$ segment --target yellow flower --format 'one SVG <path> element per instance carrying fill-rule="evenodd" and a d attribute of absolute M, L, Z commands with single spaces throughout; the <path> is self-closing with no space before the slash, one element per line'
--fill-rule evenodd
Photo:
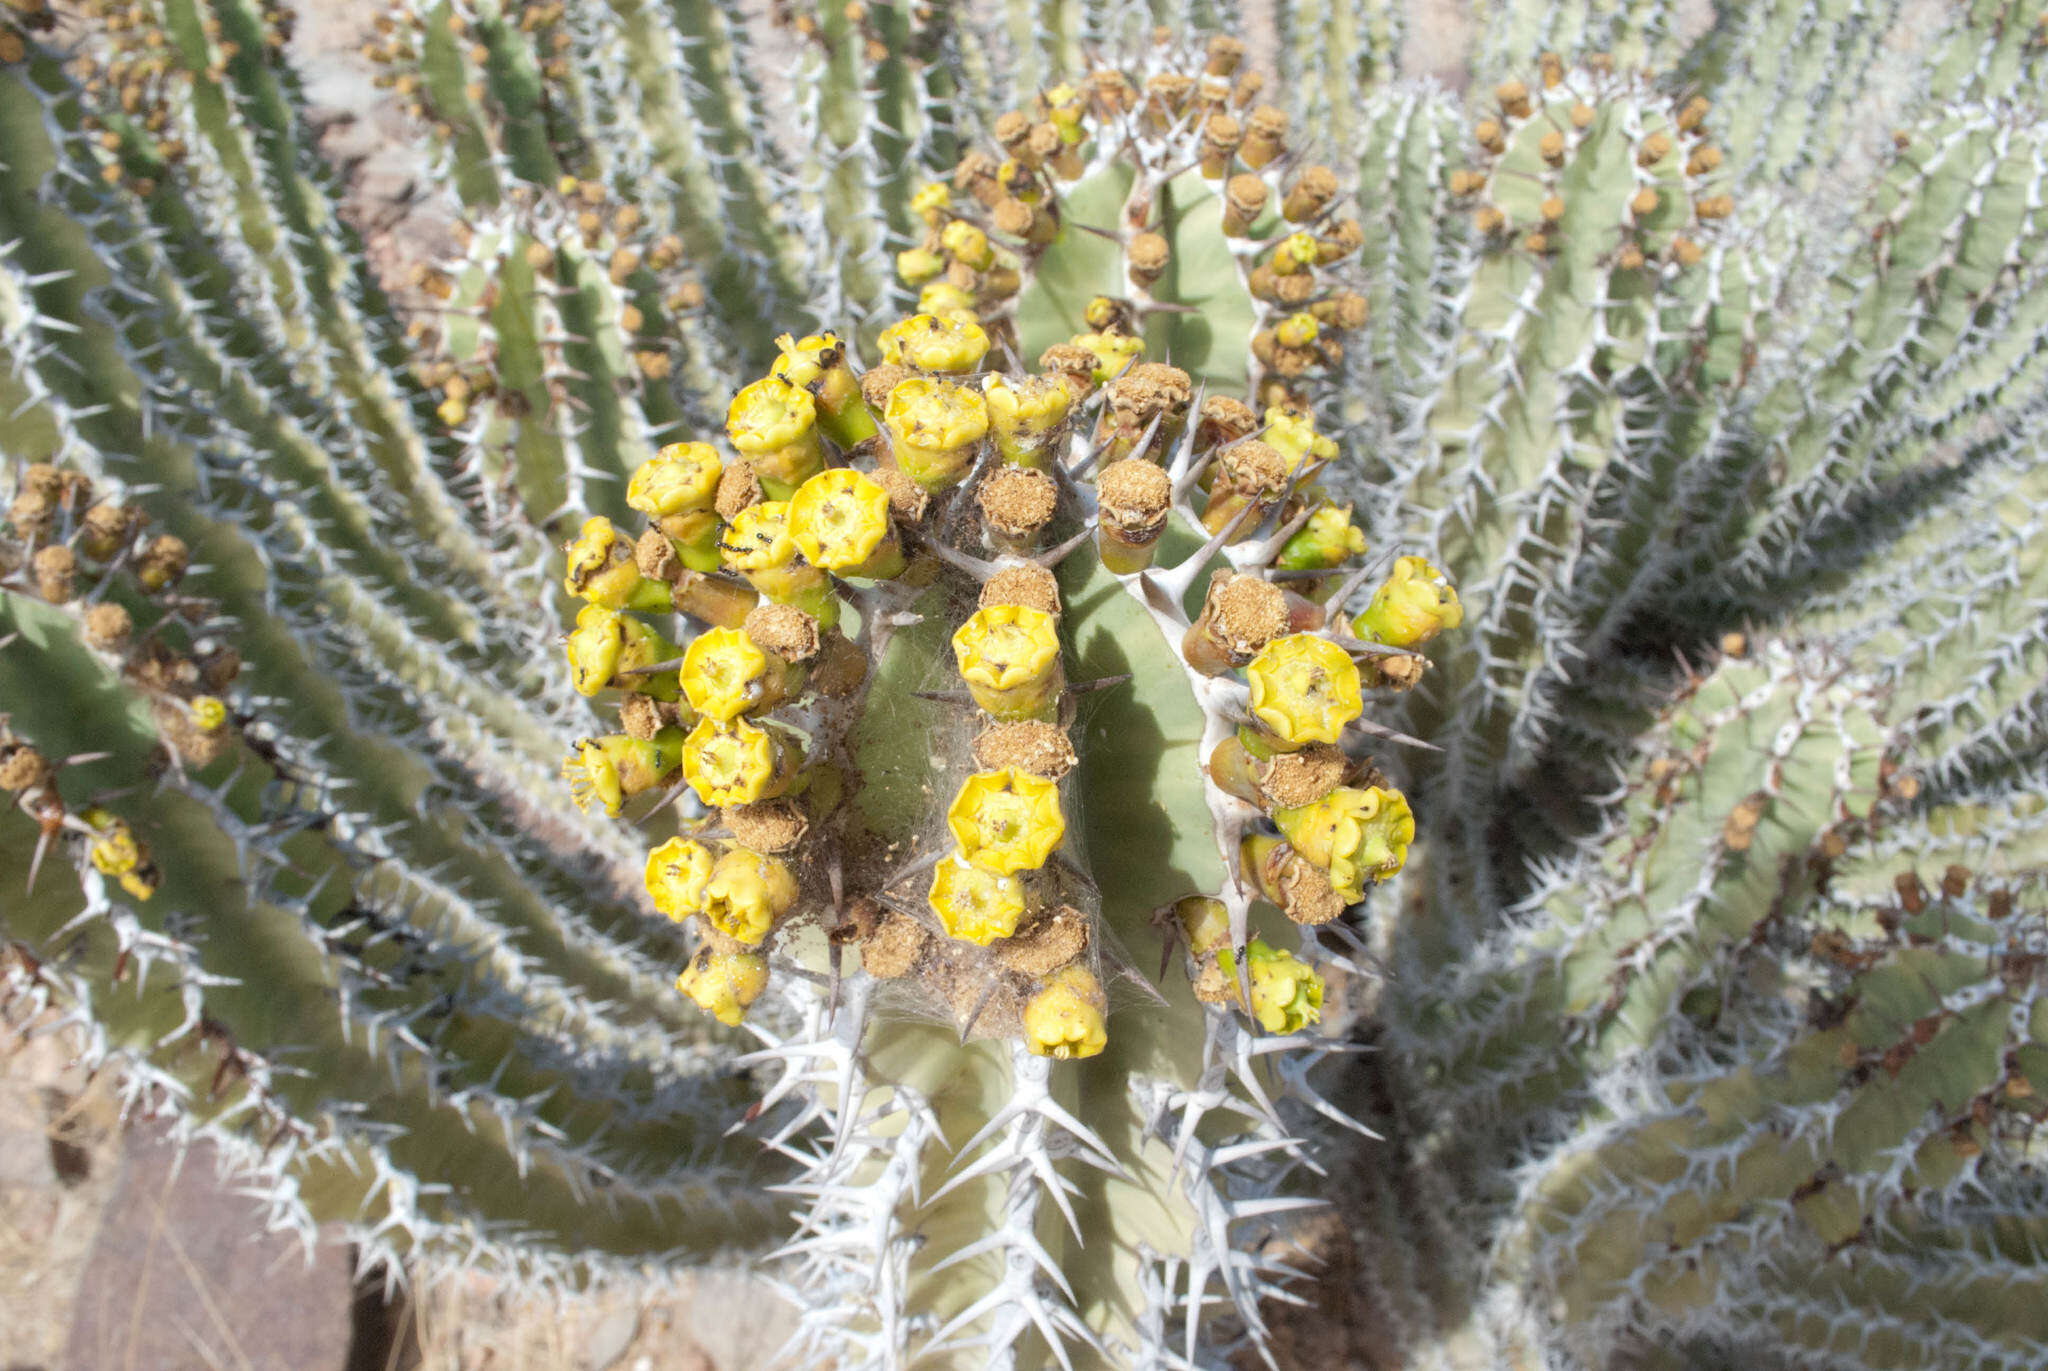
<path fill-rule="evenodd" d="M 997 719 L 1014 720 L 1034 717 L 1044 712 L 1058 696 L 1064 683 L 1054 616 L 1040 609 L 1003 603 L 979 609 L 953 634 L 952 645 L 960 672 L 977 704 Z"/>
<path fill-rule="evenodd" d="M 133 870 L 142 860 L 141 845 L 126 821 L 109 811 L 98 807 L 88 807 L 79 817 L 96 832 L 88 848 L 88 856 L 92 866 L 102 874 L 118 876 Z"/>
<path fill-rule="evenodd" d="M 947 812 L 947 824 L 963 855 L 976 864 L 1002 874 L 1042 867 L 1064 836 L 1065 823 L 1055 782 L 1012 768 L 975 774 L 962 784 Z"/>
<path fill-rule="evenodd" d="M 1349 557 L 1363 553 L 1368 547 L 1364 534 L 1351 523 L 1351 506 L 1326 505 L 1312 512 L 1306 524 L 1289 539 L 1276 560 L 1277 567 L 1290 570 L 1317 570 L 1334 568 Z"/>
<path fill-rule="evenodd" d="M 705 1011 L 728 1026 L 737 1026 L 742 1020 L 746 1010 L 765 989 L 769 975 L 767 957 L 757 953 L 738 954 L 717 952 L 708 947 L 700 950 L 677 980 L 677 989 Z"/>
<path fill-rule="evenodd" d="M 938 864 L 927 899 L 949 936 L 985 946 L 997 939 L 1013 935 L 1025 911 L 1025 896 L 1021 882 L 1013 874 L 1000 874 L 968 861 L 957 851 Z"/>
<path fill-rule="evenodd" d="M 949 281 L 937 280 L 925 285 L 921 288 L 918 307 L 920 312 L 961 323 L 978 323 L 975 297 L 973 293 Z"/>
<path fill-rule="evenodd" d="M 1409 556 L 1398 559 L 1390 576 L 1354 621 L 1354 633 L 1362 639 L 1410 649 L 1428 642 L 1446 628 L 1456 628 L 1462 623 L 1463 611 L 1455 591 L 1442 572 L 1421 557 Z"/>
<path fill-rule="evenodd" d="M 713 807 L 750 804 L 782 792 L 793 777 L 798 754 L 793 743 L 785 743 L 778 735 L 741 718 L 723 726 L 704 719 L 689 733 L 683 745 L 682 762 L 685 778 L 702 802 Z"/>
<path fill-rule="evenodd" d="M 78 817 L 95 831 L 86 851 L 89 862 L 101 874 L 114 877 L 124 890 L 135 899 L 145 901 L 151 898 L 161 882 L 161 874 L 150 859 L 146 849 L 125 819 L 94 805 L 82 811 Z"/>
<path fill-rule="evenodd" d="M 1247 978 L 1250 984 L 1251 1014 L 1268 1032 L 1287 1034 L 1319 1021 L 1325 989 L 1321 976 L 1298 958 L 1254 938 L 1247 946 Z M 1218 961 L 1233 1001 L 1236 997 L 1236 958 L 1227 946 L 1219 952 Z"/>
<path fill-rule="evenodd" d="M 1304 858 L 1327 871 L 1332 888 L 1349 903 L 1362 899 L 1365 881 L 1381 882 L 1400 871 L 1415 833 L 1413 813 L 1401 792 L 1378 788 L 1341 787 L 1313 804 L 1275 811 L 1274 820 L 1295 850 Z"/>
<path fill-rule="evenodd" d="M 817 426 L 817 407 L 811 393 L 773 374 L 741 389 L 730 404 L 726 426 L 729 439 L 748 460 L 766 493 L 774 500 L 786 500 L 793 489 L 824 466 L 824 453 Z"/>
<path fill-rule="evenodd" d="M 692 709 L 721 724 L 757 706 L 763 699 L 769 667 L 768 658 L 742 629 L 714 628 L 698 635 L 686 650 L 680 676 L 681 687 Z"/>
<path fill-rule="evenodd" d="M 777 337 L 779 355 L 771 366 L 770 375 L 806 390 L 827 368 L 843 363 L 843 344 L 834 334 L 807 336 L 798 341 L 792 334 L 786 333 Z"/>
<path fill-rule="evenodd" d="M 201 731 L 212 732 L 222 727 L 227 721 L 228 711 L 224 702 L 212 695 L 202 695 L 193 698 L 190 703 L 193 722 Z"/>
<path fill-rule="evenodd" d="M 718 858 L 703 894 L 703 918 L 722 934 L 751 946 L 761 944 L 777 920 L 794 902 L 798 890 L 793 874 L 782 859 L 737 847 Z"/>
<path fill-rule="evenodd" d="M 1044 465 L 1046 452 L 1056 439 L 1067 419 L 1074 398 L 1064 381 L 1056 376 L 1026 377 L 1013 380 L 996 372 L 983 377 L 982 387 L 1000 455 L 1005 461 L 1034 467 Z"/>
<path fill-rule="evenodd" d="M 615 610 L 591 603 L 579 611 L 576 629 L 567 636 L 566 647 L 574 688 L 584 696 L 593 696 L 615 683 L 662 701 L 674 701 L 680 692 L 675 671 L 619 676 L 636 668 L 672 660 L 681 655 L 681 649 L 638 621 Z"/>
<path fill-rule="evenodd" d="M 1084 140 L 1086 134 L 1081 125 L 1084 103 L 1081 94 L 1073 85 L 1062 83 L 1046 91 L 1043 98 L 1048 108 L 1048 119 L 1060 133 L 1063 143 L 1071 146 Z"/>
<path fill-rule="evenodd" d="M 1297 312 L 1282 320 L 1274 329 L 1274 339 L 1282 348 L 1303 349 L 1314 343 L 1320 332 L 1318 322 L 1312 314 L 1305 312 Z"/>
<path fill-rule="evenodd" d="M 848 449 L 874 435 L 877 425 L 861 397 L 859 382 L 847 362 L 845 343 L 832 333 L 795 339 L 787 333 L 776 339 L 780 353 L 770 373 L 808 392 L 815 402 L 818 427 L 842 449 Z"/>
<path fill-rule="evenodd" d="M 889 395 L 883 418 L 892 436 L 897 464 L 923 488 L 935 492 L 955 485 L 964 477 L 978 444 L 989 431 L 988 406 L 979 393 L 948 381 L 914 376 L 897 384 Z"/>
<path fill-rule="evenodd" d="M 1028 1002 L 1023 1015 L 1026 1044 L 1035 1054 L 1062 1059 L 1088 1058 L 1098 1054 L 1106 1047 L 1106 996 L 1096 975 L 1082 966 L 1070 965 L 1051 974 Z"/>
<path fill-rule="evenodd" d="M 1262 439 L 1284 457 L 1290 475 L 1307 458 L 1318 464 L 1334 460 L 1339 452 L 1333 439 L 1317 434 L 1312 416 L 1305 411 L 1283 406 L 1273 406 L 1264 415 L 1265 428 Z"/>
<path fill-rule="evenodd" d="M 920 246 L 898 251 L 895 261 L 898 277 L 908 285 L 921 286 L 938 278 L 946 270 L 946 260 L 941 254 Z"/>
<path fill-rule="evenodd" d="M 1286 634 L 1269 642 L 1247 667 L 1251 712 L 1260 725 L 1283 744 L 1294 747 L 1316 742 L 1337 743 L 1345 725 L 1364 712 L 1358 668 L 1338 646 L 1314 634 Z"/>
<path fill-rule="evenodd" d="M 571 784 L 571 799 L 585 812 L 594 801 L 601 804 L 606 815 L 617 816 L 625 800 L 655 787 L 674 771 L 680 760 L 683 735 L 679 729 L 662 729 L 653 740 L 643 740 L 622 734 L 580 739 L 564 763 L 562 771 Z"/>
<path fill-rule="evenodd" d="M 657 909 L 672 920 L 680 922 L 703 910 L 705 888 L 711 876 L 715 860 L 713 853 L 703 843 L 680 837 L 673 837 L 650 852 L 645 866 L 644 881 Z"/>
<path fill-rule="evenodd" d="M 646 612 L 664 612 L 672 609 L 669 586 L 642 576 L 635 559 L 633 542 L 618 533 L 608 518 L 596 515 L 583 524 L 579 537 L 566 546 L 567 561 L 564 588 L 568 594 L 611 609 L 631 609 Z"/>
<path fill-rule="evenodd" d="M 990 343 L 980 324 L 955 317 L 947 318 L 920 312 L 882 330 L 879 341 L 884 362 L 907 366 L 919 371 L 945 373 L 973 372 L 986 354 Z"/>
<path fill-rule="evenodd" d="M 1094 381 L 1099 385 L 1113 379 L 1146 350 L 1144 340 L 1128 334 L 1092 332 L 1078 335 L 1072 339 L 1072 343 L 1085 349 L 1097 358 L 1098 364 L 1093 374 Z"/>
<path fill-rule="evenodd" d="M 861 473 L 845 468 L 833 468 L 811 477 L 790 500 L 789 526 L 797 546 L 811 565 L 843 575 L 885 579 L 901 572 L 904 558 L 891 530 L 889 496 L 882 486 Z"/>
<path fill-rule="evenodd" d="M 1227 908 L 1221 900 L 1205 896 L 1188 896 L 1175 903 L 1173 912 L 1180 922 L 1190 950 L 1198 958 L 1222 948 L 1227 948 L 1230 936 Z"/>
<path fill-rule="evenodd" d="M 636 470 L 627 487 L 626 502 L 631 508 L 653 519 L 706 510 L 712 506 L 723 469 L 718 451 L 706 443 L 692 442 L 666 445 Z"/>
<path fill-rule="evenodd" d="M 784 499 L 759 502 L 743 510 L 730 522 L 720 540 L 720 553 L 727 566 L 743 573 L 773 570 L 783 567 L 794 559 L 798 550 L 790 529 L 790 503 Z"/>
<path fill-rule="evenodd" d="M 742 511 L 726 528 L 718 547 L 726 566 L 742 573 L 758 592 L 775 602 L 797 605 L 829 628 L 838 623 L 839 604 L 828 573 L 798 560 L 798 546 L 791 531 L 791 506 L 788 500 L 758 502 Z"/>
<path fill-rule="evenodd" d="M 941 182 L 927 182 L 914 193 L 911 202 L 911 209 L 931 227 L 938 227 L 944 220 L 952 202 L 949 187 Z"/>
<path fill-rule="evenodd" d="M 1278 275 L 1292 275 L 1318 265 L 1320 250 L 1315 234 L 1303 231 L 1292 234 L 1276 245 L 1271 261 L 1272 270 Z"/>
<path fill-rule="evenodd" d="M 941 233 L 940 246 L 950 256 L 975 272 L 986 271 L 994 263 L 994 252 L 985 233 L 981 229 L 965 220 L 955 220 L 945 225 Z M 986 352 L 986 340 L 984 336 L 982 350 Z"/>

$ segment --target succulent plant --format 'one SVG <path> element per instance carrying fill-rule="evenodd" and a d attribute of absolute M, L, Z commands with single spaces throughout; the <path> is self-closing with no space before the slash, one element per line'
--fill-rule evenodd
<path fill-rule="evenodd" d="M 95 9 L 101 31 L 60 63 L 33 8 L 0 22 L 0 445 L 13 464 L 0 551 L 0 779 L 26 813 L 0 830 L 6 881 L 37 879 L 6 920 L 9 993 L 62 1006 L 141 1106 L 166 1109 L 260 1177 L 280 1226 L 343 1219 L 373 1262 L 480 1264 L 562 1287 L 766 1252 L 799 1300 L 798 1355 L 848 1365 L 1209 1365 L 1298 1346 L 1293 1220 L 1342 1196 L 1387 1352 L 1420 1365 L 1745 1356 L 1844 1367 L 2026 1360 L 2038 1270 L 2031 1126 L 2043 742 L 2041 112 L 2039 3 L 1972 6 L 1906 59 L 1881 40 L 1889 12 L 1759 4 L 1691 35 L 1675 8 L 1499 7 L 1484 14 L 1469 100 L 1402 81 L 1402 21 L 1383 6 L 1288 7 L 1265 74 L 1238 43 L 1134 6 L 824 6 L 765 30 L 738 5 L 422 5 L 389 18 L 372 48 L 463 210 L 454 250 L 383 293 L 307 135 L 282 13 L 234 0 Z"/>

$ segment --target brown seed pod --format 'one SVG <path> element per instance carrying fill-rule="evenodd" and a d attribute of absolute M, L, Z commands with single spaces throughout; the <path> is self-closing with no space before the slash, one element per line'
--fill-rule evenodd
<path fill-rule="evenodd" d="M 1242 126 L 1237 119 L 1226 114 L 1218 113 L 1211 116 L 1204 126 L 1201 160 L 1201 170 L 1204 177 L 1213 180 L 1224 176 L 1243 141 L 1244 134 Z"/>
<path fill-rule="evenodd" d="M 52 545 L 38 550 L 30 561 L 38 593 L 45 600 L 55 604 L 68 603 L 76 594 L 77 562 L 75 555 L 68 546 Z"/>
<path fill-rule="evenodd" d="M 13 793 L 21 793 L 41 789 L 53 783 L 55 774 L 54 769 L 42 753 L 30 745 L 18 742 L 0 742 L 0 789 Z"/>
<path fill-rule="evenodd" d="M 1245 173 L 1230 178 L 1225 187 L 1224 198 L 1223 232 L 1230 236 L 1244 236 L 1265 208 L 1269 197 L 1269 191 L 1264 181 L 1255 175 Z"/>
<path fill-rule="evenodd" d="M 82 626 L 83 635 L 88 644 L 98 650 L 112 652 L 122 650 L 131 638 L 133 630 L 132 617 L 127 609 L 116 603 L 104 602 L 91 607 L 84 616 Z"/>
<path fill-rule="evenodd" d="M 992 575 L 984 585 L 978 599 L 977 608 L 987 608 L 998 605 L 1017 605 L 1035 609 L 1056 616 L 1062 612 L 1057 580 L 1051 572 L 1030 562 L 1006 566 Z"/>
<path fill-rule="evenodd" d="M 1052 724 L 1036 721 L 993 724 L 976 737 L 972 746 L 977 765 L 984 770 L 999 770 L 1011 767 L 1051 780 L 1060 780 L 1079 762 L 1073 745 L 1064 732 Z"/>
<path fill-rule="evenodd" d="M 1138 287 L 1149 289 L 1163 273 L 1169 260 L 1170 248 L 1164 235 L 1148 231 L 1133 238 L 1125 252 L 1131 282 Z"/>
<path fill-rule="evenodd" d="M 1287 192 L 1282 203 L 1282 215 L 1291 222 L 1300 223 L 1314 218 L 1321 213 L 1335 197 L 1339 188 L 1336 176 L 1326 165 L 1312 165 L 1304 169 Z"/>
<path fill-rule="evenodd" d="M 1246 165 L 1257 171 L 1285 153 L 1289 121 L 1285 112 L 1271 105 L 1261 105 L 1252 110 L 1245 123 L 1246 133 L 1238 154 Z"/>

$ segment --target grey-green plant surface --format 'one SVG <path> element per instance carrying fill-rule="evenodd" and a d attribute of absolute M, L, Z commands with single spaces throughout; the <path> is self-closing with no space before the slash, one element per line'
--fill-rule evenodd
<path fill-rule="evenodd" d="M 2048 717 L 2045 12 L 2031 4 L 1729 4 L 1700 32 L 1674 6 L 1480 5 L 1466 95 L 1405 77 L 1405 11 L 1347 2 L 1282 7 L 1262 91 L 1154 83 L 1199 71 L 1232 6 L 800 7 L 763 26 L 735 4 L 422 5 L 393 16 L 375 51 L 463 208 L 462 250 L 383 295 L 311 142 L 278 11 L 164 0 L 61 24 L 39 7 L 0 11 L 0 494 L 0 778 L 23 810 L 0 826 L 4 905 L 8 994 L 62 1007 L 132 1099 L 229 1148 L 286 1227 L 337 1219 L 390 1268 L 485 1265 L 549 1286 L 656 1280 L 692 1262 L 762 1260 L 801 1302 L 798 1364 L 1209 1366 L 1298 1345 L 1318 1278 L 1279 1255 L 1293 1219 L 1341 1195 L 1379 1347 L 1410 1365 L 2035 1366 L 2043 1357 L 2039 1105 Z M 764 947 L 768 986 L 731 1028 L 672 988 L 693 955 L 752 956 L 648 903 L 646 853 L 673 832 L 738 841 L 670 776 L 617 820 L 572 804 L 562 756 L 617 726 L 570 686 L 563 547 L 599 515 L 636 534 L 628 481 L 666 443 L 726 444 L 727 406 L 777 360 L 776 336 L 834 332 L 872 369 L 884 327 L 922 307 L 986 331 L 990 371 L 1045 372 L 1044 351 L 1118 319 L 1205 396 L 1304 403 L 1338 455 L 1265 493 L 1214 547 L 1233 490 L 1187 396 L 1132 447 L 1175 477 L 1176 513 L 1149 571 L 1102 566 L 1091 459 L 1113 389 L 1076 384 L 1057 523 L 1017 547 L 984 542 L 967 511 L 985 473 L 895 521 L 918 574 L 835 583 L 868 676 L 843 705 L 803 692 L 780 714 L 850 770 L 843 801 L 806 782 L 800 892 Z M 923 885 L 979 720 L 947 646 L 991 561 L 1052 552 L 1083 533 L 1059 567 L 1068 839 L 1048 878 L 1090 929 L 1085 965 L 1109 996 L 1099 1056 L 1048 1060 L 1020 1011 L 1056 974 L 943 934 Z M 1191 663 L 1180 641 L 1216 567 L 1280 588 L 1352 597 L 1290 625 L 1365 663 L 1364 715 L 1340 736 L 1348 780 L 1405 794 L 1416 821 L 1405 867 L 1329 923 L 1301 923 L 1331 864 L 1208 767 L 1247 716 L 1240 662 Z M 1327 1021 L 1286 1035 L 1231 1007 L 1254 934 L 1328 977 Z M 1410 656 L 1356 623 L 1401 556 L 1441 569 L 1464 616 Z M 1092 107 L 1074 166 L 975 195 L 1003 170 L 1006 111 L 1053 128 L 1069 80 Z M 1215 97 L 1244 133 L 1288 116 L 1275 160 L 1220 156 L 1271 197 L 1237 237 L 1204 159 Z M 1346 502 L 1370 549 L 1292 574 L 1293 523 Z M 925 930 L 909 974 L 886 976 L 860 896 Z M 1329 241 L 1306 297 L 1271 268 L 1296 227 Z M 1309 881 L 1264 899 L 1239 836 Z M 1286 224 L 1278 210 L 1323 165 L 1341 195 Z M 995 241 L 994 264 L 942 228 L 958 218 Z M 881 475 L 876 452 L 833 443 L 826 456 Z M 1124 108 L 1091 75 L 1112 65 L 1130 81 Z M 647 614 L 678 646 L 703 626 Z"/>

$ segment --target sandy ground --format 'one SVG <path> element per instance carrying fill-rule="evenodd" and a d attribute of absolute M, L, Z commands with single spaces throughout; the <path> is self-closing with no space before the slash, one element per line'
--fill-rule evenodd
<path fill-rule="evenodd" d="M 349 1249 L 337 1231 L 308 1251 L 296 1237 L 266 1233 L 260 1206 L 217 1174 L 210 1146 L 179 1151 L 153 1120 L 121 1120 L 111 1083 L 78 1069 L 73 1039 L 45 1018 L 20 1022 L 0 1007 L 0 1367 L 7 1371 L 601 1371 L 733 1371 L 767 1367 L 788 1333 L 789 1311 L 759 1281 L 711 1273 L 658 1300 L 611 1295 L 568 1303 L 514 1295 L 480 1275 L 415 1290 L 410 1300 L 384 1307 L 380 1290 L 357 1291 Z"/>

